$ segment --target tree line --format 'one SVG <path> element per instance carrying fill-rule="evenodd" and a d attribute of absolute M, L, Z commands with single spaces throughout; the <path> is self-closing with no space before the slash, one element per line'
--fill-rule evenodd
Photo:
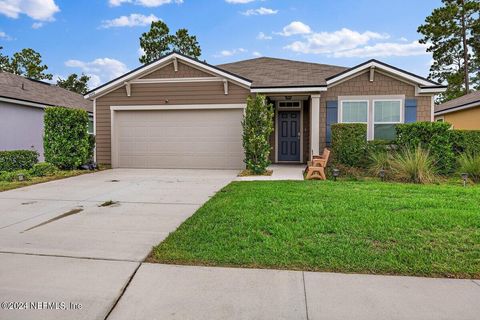
<path fill-rule="evenodd" d="M 201 53 L 201 49 L 196 37 L 189 34 L 187 29 L 178 29 L 175 34 L 171 34 L 167 25 L 161 21 L 156 21 L 151 23 L 150 30 L 142 34 L 140 38 L 140 45 L 143 53 L 139 59 L 142 64 L 151 62 L 172 51 L 176 51 L 191 57 L 196 58 L 200 57 Z M 27 48 L 15 53 L 10 57 L 2 53 L 3 47 L 0 45 L 0 71 L 4 71 L 36 80 L 52 80 L 54 75 L 47 73 L 48 67 L 42 60 L 41 54 L 31 48 Z M 71 91 L 81 94 L 85 94 L 89 90 L 88 83 L 90 79 L 89 75 L 72 73 L 64 79 L 59 77 L 56 81 L 56 85 Z"/>
<path fill-rule="evenodd" d="M 438 102 L 444 102 L 458 97 L 475 90 L 480 90 L 480 0 L 442 0 L 442 6 L 434 10 L 417 30 L 422 37 L 419 42 L 427 45 L 427 52 L 432 52 L 433 60 L 428 78 L 435 81 L 448 84 L 447 91 L 439 96 Z M 139 59 L 140 63 L 146 64 L 156 60 L 169 52 L 175 51 L 198 59 L 201 55 L 201 48 L 195 35 L 190 35 L 187 29 L 181 28 L 172 35 L 167 25 L 162 21 L 156 21 L 151 23 L 149 31 L 142 34 L 139 39 L 142 54 Z M 52 80 L 52 74 L 46 73 L 48 67 L 42 63 L 41 55 L 33 49 L 27 48 L 15 53 L 10 57 L 2 54 L 0 45 L 0 69 L 12 73 L 39 80 Z M 61 87 L 82 94 L 88 91 L 88 82 L 90 77 L 84 74 L 78 75 L 74 73 L 64 79 L 58 78 L 56 84 Z"/>

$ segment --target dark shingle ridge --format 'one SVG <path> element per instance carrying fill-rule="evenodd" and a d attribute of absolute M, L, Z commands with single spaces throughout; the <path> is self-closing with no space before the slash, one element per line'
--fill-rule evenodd
<path fill-rule="evenodd" d="M 326 78 L 339 73 L 349 68 L 339 66 L 309 62 L 267 57 L 259 57 L 246 60 L 222 64 L 217 66 L 222 69 L 247 78 L 253 81 L 252 87 L 263 87 L 322 86 L 326 85 Z"/>

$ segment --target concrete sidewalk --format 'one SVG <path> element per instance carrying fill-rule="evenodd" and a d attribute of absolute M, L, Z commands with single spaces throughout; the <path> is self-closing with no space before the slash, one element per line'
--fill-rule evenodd
<path fill-rule="evenodd" d="M 304 180 L 303 173 L 306 167 L 306 164 L 273 164 L 268 167 L 268 169 L 273 171 L 272 176 L 251 176 L 237 177 L 234 181 L 267 181 L 290 180 Z"/>
<path fill-rule="evenodd" d="M 252 269 L 181 266 L 154 264 L 142 264 L 122 297 L 108 319 L 115 320 L 156 319 L 203 319 L 207 320 L 224 319 L 310 319 L 342 320 L 347 319 L 383 320 L 392 319 L 424 320 L 435 319 L 475 320 L 480 318 L 480 282 L 472 280 L 439 279 L 395 276 L 382 276 Z"/>

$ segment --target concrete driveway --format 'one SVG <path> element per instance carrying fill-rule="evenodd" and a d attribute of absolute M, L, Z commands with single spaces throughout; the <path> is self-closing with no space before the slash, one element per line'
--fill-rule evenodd
<path fill-rule="evenodd" d="M 73 311 L 15 311 L 0 309 L 0 318 L 38 318 L 40 314 L 49 318 L 70 318 L 103 319 L 109 311 L 139 265 L 149 253 L 152 247 L 160 242 L 221 188 L 236 178 L 237 170 L 157 170 L 115 169 L 32 186 L 0 193 L 0 301 L 16 302 L 21 301 L 33 301 L 79 303 L 84 308 Z M 102 208 L 101 204 L 108 201 L 116 203 Z"/>

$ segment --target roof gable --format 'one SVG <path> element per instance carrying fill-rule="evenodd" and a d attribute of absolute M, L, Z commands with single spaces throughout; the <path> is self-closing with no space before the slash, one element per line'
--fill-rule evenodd
<path fill-rule="evenodd" d="M 140 76 L 139 79 L 148 79 L 171 78 L 185 78 L 208 77 L 214 77 L 213 73 L 209 73 L 189 65 L 180 61 L 177 62 L 177 67 L 176 72 L 173 61 L 155 70 L 150 73 Z"/>
<path fill-rule="evenodd" d="M 123 85 L 127 82 L 141 77 L 176 61 L 177 60 L 184 62 L 197 68 L 224 78 L 246 87 L 250 87 L 251 81 L 243 77 L 219 68 L 208 64 L 208 63 L 197 60 L 176 52 L 172 52 L 148 64 L 146 64 L 104 84 L 90 91 L 85 95 L 85 99 L 90 99 L 98 97 L 111 91 Z"/>
<path fill-rule="evenodd" d="M 332 85 L 357 74 L 365 71 L 371 68 L 375 68 L 417 84 L 422 87 L 430 88 L 435 87 L 445 87 L 438 83 L 417 75 L 382 62 L 374 59 L 372 59 L 332 76 L 326 78 L 327 85 Z"/>

